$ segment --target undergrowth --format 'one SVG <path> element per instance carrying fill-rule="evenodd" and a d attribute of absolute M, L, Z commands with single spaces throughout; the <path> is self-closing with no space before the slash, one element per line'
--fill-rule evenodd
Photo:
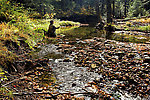
<path fill-rule="evenodd" d="M 116 34 L 116 33 L 112 35 L 114 36 L 112 36 L 114 40 L 125 42 L 139 43 L 147 43 L 145 42 L 149 41 L 150 38 L 148 37 L 140 36 L 128 35 Z"/>
<path fill-rule="evenodd" d="M 48 27 L 51 19 L 33 19 L 35 18 L 39 18 L 40 15 L 35 11 L 30 9 L 24 8 L 22 4 L 13 2 L 11 2 L 8 0 L 0 0 L 0 42 L 0 65 L 6 68 L 14 61 L 20 56 L 18 55 L 22 55 L 26 52 L 21 52 L 22 48 L 23 49 L 25 50 L 23 51 L 34 50 L 34 47 L 39 43 L 45 42 L 52 43 L 56 41 L 52 39 L 48 40 L 44 35 L 44 31 L 48 31 Z M 58 27 L 79 26 L 79 23 L 77 23 L 69 21 L 61 21 L 56 19 L 52 19 L 54 20 L 54 24 L 57 28 Z M 63 28 L 62 28 L 58 30 L 57 31 L 56 33 L 60 34 L 60 30 L 63 31 Z M 46 15 L 50 15 L 52 14 L 48 14 Z M 52 18 L 51 16 L 48 17 Z"/>

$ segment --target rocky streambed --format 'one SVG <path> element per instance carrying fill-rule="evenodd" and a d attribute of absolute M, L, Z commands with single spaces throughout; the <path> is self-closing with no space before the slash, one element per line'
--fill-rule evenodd
<path fill-rule="evenodd" d="M 58 93 L 74 95 L 76 97 L 88 100 L 96 98 L 97 99 L 110 99 L 133 100 L 137 100 L 142 99 L 144 100 L 149 99 L 149 93 L 150 89 L 149 80 L 149 75 L 150 67 L 149 69 L 150 61 L 150 57 L 149 52 L 150 48 L 150 44 L 139 44 L 133 43 L 119 42 L 112 40 L 106 40 L 102 38 L 95 38 L 83 40 L 77 39 L 74 41 L 62 40 L 56 45 L 49 48 L 56 48 L 52 50 L 57 53 L 60 52 L 64 54 L 64 58 L 60 59 L 50 59 L 49 63 L 53 71 L 56 78 L 56 83 L 59 87 L 54 91 Z"/>

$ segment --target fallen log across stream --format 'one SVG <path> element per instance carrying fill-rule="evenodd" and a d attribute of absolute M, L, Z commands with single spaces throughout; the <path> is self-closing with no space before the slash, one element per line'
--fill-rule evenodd
<path fill-rule="evenodd" d="M 137 30 L 136 29 L 132 30 L 134 29 L 130 30 L 132 29 L 127 30 L 123 28 L 118 29 L 120 28 L 114 29 L 117 31 L 128 31 L 137 32 L 150 33 L 150 31 Z"/>

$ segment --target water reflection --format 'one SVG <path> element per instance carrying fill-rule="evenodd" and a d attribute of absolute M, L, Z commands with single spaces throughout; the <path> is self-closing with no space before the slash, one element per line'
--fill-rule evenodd
<path fill-rule="evenodd" d="M 122 34 L 123 31 L 122 31 L 118 33 L 118 31 L 112 32 L 108 32 L 110 31 L 106 32 L 105 30 L 98 30 L 94 27 L 66 27 L 68 28 L 64 27 L 66 28 L 62 28 L 58 30 L 57 29 L 57 33 L 58 35 L 62 34 L 66 36 L 64 37 L 65 39 L 74 40 L 77 38 L 82 40 L 85 39 L 89 39 L 95 37 L 99 37 L 108 39 L 113 40 L 121 41 L 122 42 L 126 42 L 141 43 L 147 43 L 145 42 L 149 41 L 149 37 L 145 36 L 141 36 L 141 34 L 146 34 L 144 33 L 135 32 L 127 31 L 123 33 L 131 33 L 127 35 L 128 34 Z"/>
<path fill-rule="evenodd" d="M 106 34 L 104 30 L 99 31 L 93 27 L 77 27 L 73 28 L 69 29 L 71 28 L 65 28 L 61 29 L 58 31 L 56 32 L 59 34 L 64 34 L 65 36 L 65 38 L 73 40 L 77 38 L 82 39 L 87 39 L 95 37 L 101 37 L 105 38 L 106 37 L 105 34 Z"/>

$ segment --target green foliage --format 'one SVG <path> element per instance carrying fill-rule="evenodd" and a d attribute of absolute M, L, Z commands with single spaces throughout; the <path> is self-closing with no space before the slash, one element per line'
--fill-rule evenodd
<path fill-rule="evenodd" d="M 146 14 L 146 12 L 144 8 L 142 6 L 142 1 L 140 0 L 134 0 L 132 5 L 130 6 L 128 14 L 129 17 L 136 17 L 140 15 L 142 16 Z"/>
<path fill-rule="evenodd" d="M 93 3 L 93 0 L 13 0 L 11 1 L 16 1 L 21 3 L 25 5 L 26 9 L 28 9 L 29 13 L 31 14 L 30 17 L 35 18 L 51 18 L 49 14 L 56 13 L 53 17 L 65 17 L 77 14 L 90 15 L 95 15 L 97 10 L 97 5 L 99 5 L 99 9 L 102 16 L 106 16 L 104 13 L 108 12 L 105 10 L 107 10 L 105 5 L 107 5 L 107 4 L 106 0 L 95 0 Z M 125 12 L 126 12 L 128 13 L 128 17 L 131 17 L 141 15 L 141 16 L 145 15 L 149 15 L 150 8 L 148 7 L 149 3 L 148 1 L 146 2 L 142 0 L 113 0 L 115 1 L 114 6 L 115 17 L 121 18 L 126 17 Z M 33 8 L 34 10 L 33 10 L 29 8 Z M 35 12 L 35 10 L 38 11 L 39 12 Z M 9 1 L 7 0 L 2 0 L 5 1 Z M 126 11 L 125 10 L 126 8 Z"/>
<path fill-rule="evenodd" d="M 6 20 L 4 21 L 12 21 L 12 23 L 13 23 L 17 21 L 25 21 L 24 17 L 27 17 L 27 12 L 21 4 L 19 4 L 13 3 L 8 0 L 0 0 L 0 20 L 2 21 Z"/>
<path fill-rule="evenodd" d="M 13 98 L 13 96 L 12 91 L 8 91 L 7 88 L 3 87 L 0 87 L 0 97 L 3 97 L 3 99 L 8 100 L 12 100 Z"/>
<path fill-rule="evenodd" d="M 43 38 L 45 38 L 44 33 L 44 31 L 47 31 L 48 29 L 50 19 L 43 20 L 39 19 L 33 19 L 34 16 L 36 18 L 39 14 L 33 10 L 31 9 L 29 9 L 25 10 L 23 6 L 19 4 L 15 3 L 12 3 L 7 0 L 3 0 L 5 1 L 0 1 L 1 4 L 4 4 L 2 5 L 0 5 L 2 8 L 0 8 L 1 10 L 0 14 L 1 14 L 0 18 L 3 18 L 4 15 L 1 15 L 5 13 L 9 16 L 5 16 L 5 21 L 8 21 L 8 23 L 2 22 L 0 25 L 0 64 L 1 65 L 6 68 L 8 68 L 10 63 L 12 63 L 19 57 L 15 54 L 18 53 L 14 50 L 17 48 L 13 45 L 16 44 L 18 47 L 22 45 L 20 41 L 21 40 L 22 40 L 28 45 L 25 48 L 35 49 L 32 47 L 36 46 L 37 43 L 43 41 Z M 80 24 L 69 21 L 65 22 L 65 21 L 54 20 L 54 23 L 56 27 L 63 25 L 64 26 L 69 26 L 67 25 L 75 26 Z M 45 17 L 53 18 L 55 15 L 55 13 L 53 13 L 45 15 Z M 46 40 L 52 43 L 56 42 L 55 40 L 49 41 L 47 38 Z M 7 45 L 6 42 L 9 41 L 9 42 Z M 10 46 L 7 46 L 8 45 Z"/>
<path fill-rule="evenodd" d="M 5 71 L 3 70 L 1 66 L 0 67 L 0 85 L 1 83 L 2 82 L 9 79 L 7 77 L 5 74 Z"/>
<path fill-rule="evenodd" d="M 7 0 L 0 0 L 0 19 L 3 20 L 10 20 L 11 14 L 11 6 L 9 1 Z M 9 10 L 8 11 L 8 9 L 9 9 Z"/>
<path fill-rule="evenodd" d="M 33 49 L 33 48 L 38 42 L 42 41 L 42 40 L 44 36 L 44 32 L 40 30 L 42 29 L 36 25 L 43 24 L 38 20 L 37 20 L 29 18 L 30 13 L 28 12 L 30 11 L 25 10 L 23 6 L 19 4 L 15 3 L 12 3 L 7 0 L 0 0 L 0 20 L 5 21 L 7 21 L 7 24 L 6 22 L 2 22 L 0 25 L 0 62 L 1 60 L 0 65 L 1 65 L 6 68 L 8 68 L 11 62 L 12 64 L 18 57 L 16 54 L 18 47 L 21 46 L 20 40 L 22 40 L 26 43 L 27 43 L 29 47 L 25 47 L 25 48 L 29 48 Z M 48 25 L 47 26 L 48 28 Z"/>
<path fill-rule="evenodd" d="M 144 31 L 148 31 L 146 32 L 150 31 L 150 25 L 146 26 L 141 26 L 137 29 Z"/>
<path fill-rule="evenodd" d="M 39 12 L 37 13 L 36 14 L 34 10 L 32 12 L 32 9 L 29 9 L 30 13 L 32 13 L 30 17 L 35 18 L 42 18 L 47 12 L 48 14 L 53 12 L 54 8 L 55 7 L 51 4 L 56 1 L 54 0 L 12 0 L 15 1 L 19 2 L 23 4 L 24 4 L 26 8 L 32 8 L 34 9 Z"/>

